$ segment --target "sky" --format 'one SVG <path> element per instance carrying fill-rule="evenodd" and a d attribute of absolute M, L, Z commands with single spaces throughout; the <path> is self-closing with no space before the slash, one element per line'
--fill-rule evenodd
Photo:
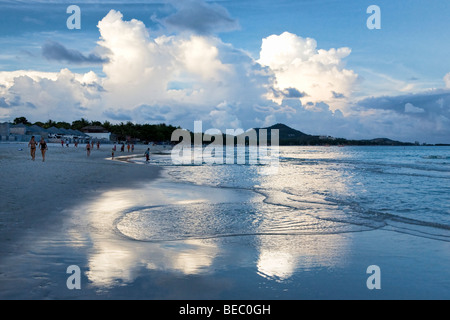
<path fill-rule="evenodd" d="M 356 139 L 369 139 L 382 137 L 409 142 L 450 143 L 450 29 L 448 25 L 450 2 L 434 0 L 352 0 L 348 1 L 330 0 L 227 0 L 217 1 L 195 0 L 149 0 L 123 1 L 114 0 L 44 1 L 12 1 L 0 1 L 0 123 L 23 115 L 31 122 L 48 120 L 72 122 L 81 118 L 117 123 L 131 121 L 137 123 L 166 123 L 192 130 L 196 121 L 203 121 L 203 129 L 247 129 L 283 123 L 306 133 Z M 380 9 L 379 16 L 366 9 L 375 4 Z M 381 29 L 368 28 L 374 17 Z M 80 9 L 79 15 L 67 8 L 74 4 Z M 79 29 L 68 28 L 74 22 L 79 22 Z"/>

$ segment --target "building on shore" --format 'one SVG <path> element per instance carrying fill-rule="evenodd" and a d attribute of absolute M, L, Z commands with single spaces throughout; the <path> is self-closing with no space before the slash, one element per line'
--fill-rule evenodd
<path fill-rule="evenodd" d="M 25 124 L 19 123 L 20 124 L 12 125 L 10 127 L 10 134 L 13 135 L 25 135 L 27 130 L 27 126 Z"/>
<path fill-rule="evenodd" d="M 81 131 L 69 129 L 69 130 L 60 128 L 52 127 L 48 129 L 43 128 L 37 125 L 28 126 L 24 124 L 19 124 L 15 125 L 8 123 L 0 123 L 0 141 L 9 141 L 26 142 L 30 140 L 33 135 L 37 141 L 42 137 L 50 142 L 58 142 L 62 139 L 71 143 L 76 141 L 80 142 L 92 139 Z"/>
<path fill-rule="evenodd" d="M 10 124 L 6 122 L 4 123 L 0 123 L 0 141 L 6 140 L 5 141 L 9 139 L 10 133 Z"/>
<path fill-rule="evenodd" d="M 105 140 L 110 141 L 111 136 L 111 132 L 100 126 L 87 126 L 81 129 L 81 131 L 85 134 L 91 137 L 92 139 L 97 140 Z"/>

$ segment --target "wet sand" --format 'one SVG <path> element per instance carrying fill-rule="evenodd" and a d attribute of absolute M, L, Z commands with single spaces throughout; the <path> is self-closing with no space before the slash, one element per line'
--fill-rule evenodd
<path fill-rule="evenodd" d="M 0 211 L 0 261 L 6 256 L 13 254 L 23 246 L 23 240 L 24 236 L 58 229 L 67 217 L 67 208 L 78 205 L 87 199 L 94 199 L 105 190 L 112 190 L 126 186 L 132 186 L 158 177 L 161 169 L 155 166 L 142 167 L 138 166 L 130 166 L 120 162 L 104 160 L 111 156 L 111 145 L 102 145 L 98 151 L 96 146 L 88 158 L 83 144 L 76 148 L 71 144 L 69 148 L 63 147 L 59 144 L 50 144 L 46 156 L 46 162 L 42 162 L 41 152 L 37 149 L 35 161 L 31 161 L 30 153 L 26 143 L 1 143 L 0 148 L 0 166 L 1 170 L 0 189 L 1 200 Z M 143 153 L 144 145 L 141 150 L 137 148 L 134 154 Z"/>

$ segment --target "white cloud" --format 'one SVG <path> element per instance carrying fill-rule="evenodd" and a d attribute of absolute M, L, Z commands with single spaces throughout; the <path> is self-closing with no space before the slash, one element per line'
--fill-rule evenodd
<path fill-rule="evenodd" d="M 238 117 L 236 116 L 235 112 L 236 108 L 234 106 L 230 106 L 225 100 L 224 102 L 220 103 L 216 108 L 209 113 L 209 117 L 211 124 L 213 128 L 220 128 L 221 130 L 230 129 L 235 129 L 242 128 L 242 124 Z"/>
<path fill-rule="evenodd" d="M 119 122 L 121 117 L 138 122 L 142 122 L 151 119 L 155 121 L 169 121 L 178 125 L 192 125 L 194 120 L 200 119 L 217 123 L 217 118 L 224 114 L 225 110 L 215 107 L 226 101 L 229 107 L 226 113 L 234 127 L 242 119 L 252 114 L 254 104 L 265 100 L 263 97 L 270 82 L 270 77 L 248 54 L 210 35 L 178 34 L 153 37 L 142 21 L 134 19 L 126 22 L 120 12 L 112 10 L 98 24 L 100 35 L 96 52 L 101 52 L 100 58 L 104 61 L 102 78 L 93 72 L 77 74 L 65 69 L 60 72 L 50 73 L 32 71 L 0 72 L 1 93 L 5 93 L 0 107 L 13 106 L 10 110 L 2 112 L 2 116 L 6 118 L 10 114 L 30 114 L 23 107 L 28 101 L 37 107 L 30 119 L 41 120 L 51 116 L 56 121 L 65 114 L 66 119 L 85 117 L 92 119 L 102 119 L 106 117 Z"/>
<path fill-rule="evenodd" d="M 449 88 L 450 90 L 450 73 L 449 73 L 445 75 L 444 80 L 446 87 L 447 88 Z"/>
<path fill-rule="evenodd" d="M 109 62 L 102 67 L 105 74 L 103 86 L 107 92 L 103 95 L 104 102 L 110 109 L 109 114 L 117 114 L 114 110 L 132 110 L 141 105 L 163 105 L 172 106 L 170 119 L 185 120 L 187 114 L 190 122 L 194 116 L 201 119 L 218 116 L 221 112 L 211 112 L 224 101 L 234 106 L 247 105 L 249 109 L 256 102 L 263 99 L 270 78 L 262 73 L 262 68 L 244 52 L 236 49 L 213 36 L 186 34 L 152 37 L 140 20 L 124 21 L 121 12 L 111 11 L 98 25 L 101 36 L 99 44 L 104 49 L 105 57 Z M 238 115 L 238 110 L 233 111 Z"/>
<path fill-rule="evenodd" d="M 351 96 L 355 84 L 358 77 L 354 71 L 345 69 L 343 60 L 351 53 L 350 49 L 345 47 L 336 49 L 333 48 L 329 50 L 317 49 L 317 42 L 311 38 L 304 38 L 288 32 L 278 35 L 273 35 L 263 39 L 260 55 L 259 63 L 270 68 L 274 73 L 276 78 L 275 89 L 282 91 L 291 88 L 293 88 L 305 94 L 300 99 L 305 106 L 308 102 L 315 103 L 322 101 L 329 103 L 333 102 L 333 106 L 340 107 L 345 105 L 342 98 Z M 267 96 L 278 103 L 281 103 L 281 98 L 271 94 Z"/>
<path fill-rule="evenodd" d="M 92 112 L 99 109 L 101 105 L 101 95 L 103 90 L 98 77 L 92 71 L 85 74 L 75 74 L 67 69 L 63 69 L 57 73 L 52 73 L 21 71 L 0 74 L 0 81 L 6 86 L 2 89 L 3 103 L 4 101 L 3 109 L 2 116 L 5 117 L 16 115 L 33 115 L 26 117 L 32 121 L 43 121 L 49 118 L 60 121 L 82 116 L 88 112 Z"/>

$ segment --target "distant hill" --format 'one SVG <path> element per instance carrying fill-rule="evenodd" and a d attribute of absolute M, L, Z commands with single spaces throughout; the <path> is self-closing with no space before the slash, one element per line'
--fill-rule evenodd
<path fill-rule="evenodd" d="M 268 130 L 268 140 L 270 141 L 271 137 L 270 132 L 274 129 L 279 130 L 279 137 L 280 145 L 300 145 L 309 144 L 310 142 L 319 138 L 302 132 L 294 129 L 284 124 L 276 124 L 272 126 L 267 128 L 260 128 Z M 254 129 L 259 133 L 259 127 Z"/>
<path fill-rule="evenodd" d="M 279 123 L 266 128 L 255 128 L 255 130 L 258 134 L 260 129 L 266 129 L 268 132 L 268 142 L 271 138 L 270 133 L 272 129 L 279 129 L 279 143 L 284 146 L 287 145 L 369 145 L 392 146 L 408 146 L 413 144 L 393 140 L 386 138 L 378 138 L 370 140 L 349 140 L 342 138 L 338 138 L 327 136 L 310 135 L 294 129 L 284 124 Z"/>

